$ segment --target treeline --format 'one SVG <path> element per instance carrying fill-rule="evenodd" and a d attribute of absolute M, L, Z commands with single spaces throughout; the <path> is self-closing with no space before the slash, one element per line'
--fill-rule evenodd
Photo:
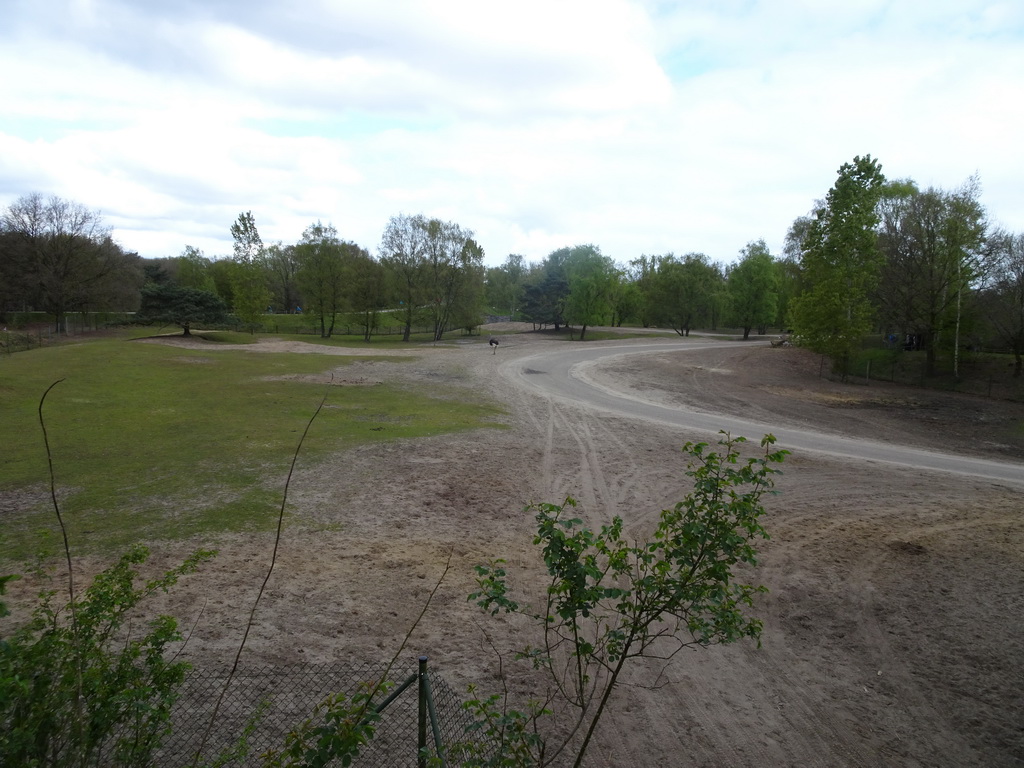
<path fill-rule="evenodd" d="M 8 313 L 40 311 L 55 317 L 57 332 L 67 331 L 66 314 L 73 312 L 134 310 L 139 304 L 139 290 L 143 280 L 142 263 L 137 254 L 126 251 L 114 242 L 99 215 L 80 204 L 54 197 L 47 200 L 38 194 L 29 194 L 7 207 L 0 219 L 0 321 L 6 325 Z"/>
<path fill-rule="evenodd" d="M 921 189 L 911 180 L 886 180 L 878 162 L 869 156 L 842 165 L 834 187 L 788 230 L 783 253 L 772 255 L 762 239 L 750 242 L 729 265 L 701 253 L 643 255 L 616 262 L 593 244 L 562 248 L 536 263 L 512 253 L 500 266 L 485 268 L 483 248 L 463 225 L 420 216 L 397 215 L 388 222 L 375 253 L 342 237 L 332 224 L 312 223 L 297 242 L 264 244 L 251 211 L 242 213 L 230 227 L 235 249 L 230 257 L 212 259 L 188 245 L 179 256 L 145 261 L 114 243 L 96 214 L 75 203 L 30 194 L 9 207 L 0 222 L 0 314 L 39 309 L 56 317 L 58 329 L 67 311 L 138 310 L 140 318 L 182 325 L 226 321 L 229 311 L 238 323 L 257 329 L 267 313 L 302 313 L 314 320 L 322 336 L 331 337 L 339 317 L 369 340 L 382 324 L 401 325 L 406 340 L 414 327 L 429 326 L 436 340 L 452 328 L 475 328 L 487 315 L 531 322 L 537 327 L 578 327 L 581 340 L 592 325 L 633 325 L 668 328 L 685 337 L 694 329 L 740 328 L 743 334 L 792 331 L 796 341 L 831 357 L 836 371 L 845 374 L 867 335 L 879 334 L 892 349 L 924 349 L 930 374 L 939 355 L 948 354 L 955 372 L 963 349 L 983 347 L 1014 353 L 1018 377 L 1024 356 L 1024 235 L 1008 233 L 989 222 L 976 178 L 953 190 Z"/>
<path fill-rule="evenodd" d="M 699 253 L 642 255 L 626 263 L 617 263 L 593 245 L 559 249 L 539 263 L 527 264 L 521 256 L 510 255 L 501 266 L 487 271 L 488 296 L 493 307 L 508 310 L 508 315 L 542 326 L 579 326 L 582 339 L 590 325 L 634 325 L 669 328 L 686 337 L 694 328 L 742 328 L 745 339 L 753 329 L 764 334 L 770 326 L 784 326 L 785 308 L 784 264 L 773 258 L 762 239 L 745 246 L 737 263 L 727 266 Z"/>
<path fill-rule="evenodd" d="M 331 337 L 340 317 L 361 328 L 365 340 L 371 339 L 386 312 L 391 325 L 397 317 L 403 325 L 403 338 L 408 341 L 413 325 L 428 324 L 437 340 L 450 328 L 479 326 L 483 310 L 484 250 L 473 240 L 473 232 L 455 223 L 402 214 L 391 219 L 385 229 L 377 258 L 356 243 L 343 239 L 333 225 L 317 222 L 307 227 L 298 243 L 264 245 L 251 212 L 242 212 L 231 228 L 235 249 L 232 258 L 210 260 L 191 246 L 179 257 L 152 261 L 144 266 L 147 284 L 142 293 L 140 312 L 143 318 L 183 324 L 182 319 L 206 323 L 230 309 L 242 324 L 257 328 L 267 313 L 301 313 L 315 321 L 322 337 Z M 224 302 L 200 318 L 187 312 L 202 293 L 216 295 Z"/>
<path fill-rule="evenodd" d="M 794 341 L 830 357 L 835 372 L 845 376 L 868 336 L 880 337 L 891 350 L 924 350 L 926 376 L 935 375 L 938 356 L 944 356 L 956 376 L 964 350 L 988 349 L 1014 354 L 1014 376 L 1021 377 L 1024 364 L 1024 234 L 1008 232 L 992 223 L 980 201 L 980 185 L 974 177 L 956 189 L 920 188 L 911 180 L 886 180 L 878 161 L 866 155 L 840 167 L 835 185 L 808 215 L 796 218 L 788 232 L 782 255 L 772 255 L 762 239 L 747 244 L 734 264 L 725 265 L 699 253 L 644 255 L 618 265 L 591 245 L 556 251 L 536 265 L 511 255 L 502 266 L 488 271 L 488 293 L 492 306 L 509 308 L 510 314 L 542 324 L 572 323 L 581 327 L 581 338 L 589 324 L 630 324 L 671 328 L 682 336 L 694 329 L 739 328 L 743 334 L 792 331 Z"/>
<path fill-rule="evenodd" d="M 786 257 L 792 267 L 792 298 L 785 314 L 802 344 L 831 357 L 835 372 L 846 375 L 867 334 L 880 333 L 889 346 L 926 351 L 925 375 L 935 375 L 938 355 L 947 354 L 953 375 L 959 375 L 960 358 L 964 349 L 986 347 L 1012 352 L 1015 357 L 1014 376 L 1021 376 L 1024 347 L 1024 235 L 1008 233 L 991 223 L 979 199 L 981 186 L 974 177 L 955 190 L 921 189 L 911 180 L 887 180 L 875 158 L 859 156 L 839 169 L 837 181 L 809 215 L 796 219 L 787 236 Z"/>

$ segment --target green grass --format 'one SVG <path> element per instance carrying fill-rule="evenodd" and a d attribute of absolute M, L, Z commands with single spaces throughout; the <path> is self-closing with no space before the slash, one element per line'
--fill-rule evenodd
<path fill-rule="evenodd" d="M 105 550 L 142 539 L 175 539 L 197 532 L 264 530 L 273 527 L 284 481 L 298 438 L 324 394 L 327 371 L 365 359 L 396 364 L 408 358 L 257 353 L 240 350 L 191 350 L 112 338 L 46 348 L 0 357 L 0 421 L 4 455 L 0 468 L 0 508 L 6 508 L 0 544 L 0 558 L 25 558 L 39 548 L 41 531 L 55 531 L 55 519 L 48 498 L 47 460 L 37 414 L 40 396 L 55 380 L 64 379 L 47 397 L 44 412 L 61 503 L 79 552 Z M 439 391 L 430 396 L 386 385 L 330 387 L 325 406 L 306 440 L 300 462 L 308 463 L 363 443 L 499 426 L 497 408 Z"/>
<path fill-rule="evenodd" d="M 261 316 L 260 332 L 275 335 L 301 334 L 305 338 L 320 335 L 319 317 L 314 314 L 272 314 Z M 400 341 L 404 325 L 404 314 L 398 311 L 386 312 L 378 314 L 378 327 L 372 337 L 372 343 L 376 344 L 385 340 Z M 363 330 L 358 318 L 354 318 L 344 314 L 339 314 L 336 319 L 333 336 L 348 341 L 363 343 Z M 411 340 L 432 340 L 432 330 L 427 323 L 418 320 L 412 324 Z M 452 330 L 445 334 L 446 338 L 460 336 L 461 330 Z"/>

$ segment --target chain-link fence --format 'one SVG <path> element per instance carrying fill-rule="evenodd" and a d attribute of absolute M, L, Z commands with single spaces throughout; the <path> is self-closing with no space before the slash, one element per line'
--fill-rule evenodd
<path fill-rule="evenodd" d="M 311 716 L 316 706 L 330 694 L 342 692 L 351 695 L 378 681 L 388 671 L 385 664 L 301 664 L 278 667 L 239 668 L 236 672 L 222 702 L 212 731 L 202 754 L 207 764 L 222 750 L 233 746 L 253 719 L 257 718 L 247 740 L 247 757 L 228 765 L 260 766 L 260 755 L 271 749 L 281 749 L 287 733 Z M 429 697 L 423 701 L 427 712 L 426 745 L 431 755 L 437 754 L 435 739 L 444 747 L 462 739 L 472 719 L 462 708 L 462 698 L 421 659 L 419 668 L 391 669 L 390 676 L 395 684 L 375 726 L 375 736 L 353 764 L 362 768 L 416 768 L 418 760 L 420 728 L 420 694 Z M 201 743 L 215 705 L 228 676 L 228 670 L 195 669 L 185 681 L 172 716 L 173 732 L 165 739 L 156 761 L 157 766 L 172 768 L 191 764 Z"/>

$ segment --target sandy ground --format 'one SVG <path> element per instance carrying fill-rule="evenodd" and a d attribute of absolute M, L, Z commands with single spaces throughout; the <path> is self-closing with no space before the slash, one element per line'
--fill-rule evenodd
<path fill-rule="evenodd" d="M 772 538 L 763 546 L 759 578 L 771 589 L 756 608 L 765 623 L 762 649 L 743 644 L 685 653 L 667 670 L 667 684 L 652 687 L 660 668 L 637 666 L 615 698 L 586 764 L 590 766 L 1024 766 L 1024 518 L 1019 487 L 798 454 L 790 456 L 765 522 Z M 687 491 L 680 445 L 709 436 L 615 418 L 530 395 L 497 377 L 499 363 L 557 343 L 526 333 L 506 336 L 493 356 L 485 338 L 418 350 L 416 363 L 400 366 L 348 365 L 343 376 L 353 382 L 387 379 L 419 391 L 487 397 L 504 404 L 509 429 L 363 447 L 298 471 L 290 496 L 299 514 L 330 525 L 330 531 L 288 528 L 246 654 L 250 662 L 381 660 L 395 650 L 449 561 L 452 565 L 430 609 L 411 637 L 408 657 L 424 654 L 458 688 L 473 680 L 486 690 L 498 684 L 492 643 L 506 649 L 527 643 L 515 625 L 483 617 L 466 601 L 474 565 L 499 556 L 524 573 L 516 585 L 527 591 L 538 585 L 532 518 L 521 510 L 530 500 L 559 502 L 570 493 L 581 501 L 580 514 L 595 525 L 618 513 L 638 533 Z M 889 387 L 834 384 L 818 377 L 818 361 L 801 351 L 752 342 L 731 348 L 659 356 L 604 369 L 601 375 L 654 399 L 817 428 L 1005 458 L 1022 459 L 1020 407 Z M 272 540 L 264 535 L 221 538 L 219 557 L 160 604 L 194 628 L 183 654 L 197 663 L 229 660 L 268 562 Z M 186 546 L 161 546 L 159 559 L 180 558 Z"/>

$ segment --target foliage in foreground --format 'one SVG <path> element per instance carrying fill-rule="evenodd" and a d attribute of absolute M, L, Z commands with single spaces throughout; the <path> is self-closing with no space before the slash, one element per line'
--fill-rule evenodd
<path fill-rule="evenodd" d="M 725 434 L 719 442 L 723 452 L 710 451 L 707 443 L 688 443 L 683 450 L 690 458 L 687 474 L 695 480 L 693 490 L 672 509 L 662 511 L 657 525 L 646 540 L 627 539 L 621 517 L 593 532 L 571 513 L 577 502 L 569 497 L 563 505 L 537 504 L 527 508 L 535 512 L 539 531 L 533 542 L 541 547 L 550 578 L 539 610 L 514 600 L 503 560 L 477 567 L 479 589 L 470 596 L 486 613 L 518 613 L 531 619 L 542 639 L 537 647 L 527 646 L 517 655 L 545 672 L 551 686 L 547 700 L 569 704 L 577 713 L 571 736 L 560 746 L 545 745 L 534 727 L 547 707 L 533 701 L 527 714 L 508 709 L 506 697 L 472 701 L 480 729 L 499 742 L 499 750 L 483 760 L 472 744 L 454 751 L 474 759 L 469 765 L 551 765 L 567 748 L 575 749 L 575 767 L 581 762 L 628 660 L 644 658 L 668 662 L 684 648 L 734 642 L 747 637 L 759 641 L 762 623 L 744 613 L 764 587 L 737 582 L 736 567 L 757 565 L 756 540 L 768 538 L 760 520 L 765 511 L 760 499 L 773 488 L 773 478 L 788 452 L 774 449 L 775 438 L 768 434 L 761 440 L 762 455 L 741 460 L 739 446 L 746 439 Z"/>
<path fill-rule="evenodd" d="M 167 591 L 183 574 L 190 573 L 215 553 L 202 549 L 162 576 L 137 586 L 137 567 L 146 561 L 149 553 L 145 546 L 136 545 L 96 578 L 80 598 L 72 598 L 63 610 L 54 606 L 55 590 L 44 591 L 30 621 L 7 636 L 0 636 L 0 764 L 11 766 L 143 766 L 151 764 L 151 757 L 169 730 L 170 711 L 189 665 L 166 658 L 167 645 L 181 639 L 175 619 L 162 615 L 149 622 L 145 631 L 137 634 L 131 630 L 131 612 L 148 596 L 157 591 Z"/>
<path fill-rule="evenodd" d="M 0 765 L 36 767 L 149 766 L 171 728 L 171 711 L 190 665 L 167 656 L 167 645 L 181 639 L 175 619 L 162 615 L 148 623 L 149 632 L 135 638 L 130 619 L 143 600 L 158 590 L 165 591 L 216 553 L 199 549 L 179 566 L 137 588 L 135 567 L 147 561 L 149 549 L 136 543 L 114 565 L 97 575 L 81 597 L 77 596 L 68 532 L 57 496 L 43 406 L 56 381 L 46 390 L 39 402 L 38 415 L 50 468 L 51 495 L 67 562 L 67 608 L 58 611 L 52 604 L 57 590 L 44 590 L 30 620 L 0 640 Z M 261 756 L 267 767 L 324 766 L 337 759 L 347 766 L 373 736 L 377 711 L 370 708 L 374 695 L 388 688 L 387 675 L 437 592 L 437 585 L 381 679 L 351 697 L 337 693 L 320 704 L 311 717 L 289 732 L 282 749 Z M 244 728 L 211 762 L 203 762 L 203 753 L 252 626 L 254 616 L 276 561 L 277 541 L 269 568 L 252 609 L 228 679 L 221 691 L 191 765 L 219 768 L 248 757 L 248 741 L 262 716 L 263 704 L 255 711 Z M 292 472 L 304 439 L 326 400 L 326 394 L 305 428 L 293 455 Z M 290 470 L 276 521 L 279 542 L 291 476 Z M 0 575 L 1 597 L 17 575 Z M 0 619 L 11 614 L 0 600 Z"/>
<path fill-rule="evenodd" d="M 381 683 L 367 685 L 350 698 L 344 693 L 333 694 L 320 703 L 311 717 L 307 719 L 286 735 L 284 747 L 279 751 L 273 750 L 263 756 L 263 765 L 267 768 L 317 768 L 338 760 L 342 766 L 349 766 L 359 754 L 359 750 L 370 742 L 375 734 L 375 724 L 380 715 L 371 707 L 375 695 L 388 689 L 389 685 Z"/>
<path fill-rule="evenodd" d="M 131 615 L 151 593 L 169 590 L 181 575 L 192 572 L 216 553 L 202 549 L 162 576 L 136 587 L 137 569 L 149 557 L 147 548 L 138 544 L 96 577 L 83 596 L 58 609 L 54 606 L 55 590 L 44 591 L 30 621 L 6 636 L 0 634 L 0 765 L 33 767 L 150 766 L 164 739 L 171 733 L 170 714 L 191 665 L 168 656 L 169 646 L 182 639 L 175 618 L 160 616 L 147 623 L 147 631 L 136 636 L 131 627 Z M 378 716 L 372 708 L 372 698 L 389 687 L 380 681 L 350 696 L 340 692 L 322 701 L 311 716 L 288 733 L 281 748 L 261 756 L 260 763 L 268 768 L 327 765 L 334 759 L 347 766 L 373 737 Z M 256 710 L 245 731 L 209 762 L 197 753 L 193 765 L 225 766 L 249 759 L 247 737 L 259 726 L 262 710 Z M 16 577 L 0 577 L 0 595 L 6 583 Z M 0 602 L 0 617 L 10 615 Z"/>

